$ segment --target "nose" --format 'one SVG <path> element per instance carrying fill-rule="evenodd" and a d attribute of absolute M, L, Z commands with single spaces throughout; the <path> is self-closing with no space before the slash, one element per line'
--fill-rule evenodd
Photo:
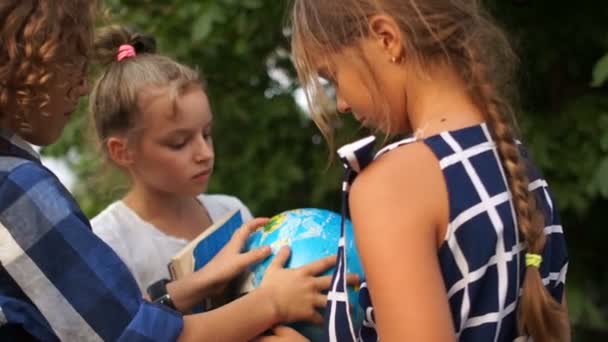
<path fill-rule="evenodd" d="M 347 102 L 338 94 L 336 94 L 337 100 L 337 108 L 338 112 L 342 113 L 342 114 L 351 112 L 351 109 Z"/>
<path fill-rule="evenodd" d="M 196 150 L 195 148 L 194 158 L 195 162 L 200 163 L 204 163 L 213 160 L 214 156 L 213 146 L 212 146 L 211 142 L 206 139 L 202 134 L 197 139 Z"/>

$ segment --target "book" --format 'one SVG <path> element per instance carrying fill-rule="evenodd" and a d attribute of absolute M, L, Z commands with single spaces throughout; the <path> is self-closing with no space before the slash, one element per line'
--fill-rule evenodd
<path fill-rule="evenodd" d="M 235 209 L 216 221 L 198 236 L 172 257 L 168 266 L 170 275 L 173 280 L 179 279 L 201 268 L 209 262 L 228 242 L 234 233 L 243 223 L 243 219 L 239 209 Z"/>

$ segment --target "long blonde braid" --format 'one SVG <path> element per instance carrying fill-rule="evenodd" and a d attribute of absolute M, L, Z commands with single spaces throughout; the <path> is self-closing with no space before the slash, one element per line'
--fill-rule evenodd
<path fill-rule="evenodd" d="M 511 117 L 512 109 L 495 90 L 495 86 L 489 81 L 484 62 L 477 58 L 478 54 L 469 48 L 467 53 L 470 59 L 470 75 L 473 86 L 471 90 L 473 97 L 485 114 L 488 122 L 488 126 L 496 145 L 511 193 L 519 230 L 523 236 L 527 253 L 542 254 L 546 240 L 544 232 L 544 218 L 542 212 L 537 208 L 535 197 L 529 189 L 529 183 L 526 164 L 517 146 Z M 538 267 L 527 266 L 523 282 L 521 299 L 518 309 L 518 324 L 520 332 L 528 334 L 533 337 L 536 342 L 568 340 L 566 314 L 561 304 L 552 297 L 545 287 Z"/>

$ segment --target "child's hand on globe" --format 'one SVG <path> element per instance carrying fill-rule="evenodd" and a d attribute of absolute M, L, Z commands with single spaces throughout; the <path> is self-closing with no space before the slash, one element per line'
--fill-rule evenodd
<path fill-rule="evenodd" d="M 332 276 L 317 276 L 335 265 L 336 256 L 325 257 L 295 269 L 287 269 L 283 267 L 291 254 L 288 246 L 283 246 L 268 267 L 263 278 L 259 288 L 270 289 L 273 296 L 275 307 L 279 321 L 286 323 L 301 321 L 308 321 L 313 323 L 322 324 L 323 318 L 317 309 L 326 307 L 326 295 L 322 293 L 330 287 Z"/>
<path fill-rule="evenodd" d="M 265 246 L 245 252 L 242 251 L 250 235 L 268 222 L 268 218 L 256 218 L 246 223 L 234 233 L 231 239 L 213 259 L 197 272 L 206 290 L 206 294 L 211 295 L 216 295 L 224 291 L 230 281 L 240 275 L 251 265 L 259 262 L 263 260 L 271 254 L 271 247 Z"/>
<path fill-rule="evenodd" d="M 327 291 L 330 287 L 331 280 L 327 276 L 335 273 L 335 263 L 333 254 L 338 252 L 341 237 L 344 237 L 344 251 L 348 257 L 346 262 L 347 284 L 346 294 L 348 298 L 352 321 L 355 327 L 360 327 L 365 314 L 358 304 L 359 281 L 365 278 L 353 236 L 352 222 L 339 214 L 325 209 L 313 208 L 301 208 L 288 210 L 273 216 L 264 228 L 253 234 L 246 248 L 252 250 L 264 246 L 272 246 L 273 254 L 260 263 L 252 266 L 250 276 L 240 285 L 240 292 L 245 293 L 260 287 L 263 283 L 271 289 L 267 292 L 274 304 L 274 298 L 287 298 L 274 305 L 280 312 L 282 322 L 286 323 L 300 334 L 313 341 L 324 340 L 322 326 L 314 323 L 319 323 L 325 311 L 327 299 Z M 277 253 L 281 246 L 289 246 L 288 250 Z M 284 269 L 298 270 L 302 273 L 291 273 Z M 290 312 L 295 313 L 305 319 L 297 319 Z M 314 278 L 321 280 L 314 284 Z M 270 268 L 271 275 L 266 274 Z M 283 276 L 289 279 L 281 280 Z M 275 266 L 269 267 L 275 262 Z"/>

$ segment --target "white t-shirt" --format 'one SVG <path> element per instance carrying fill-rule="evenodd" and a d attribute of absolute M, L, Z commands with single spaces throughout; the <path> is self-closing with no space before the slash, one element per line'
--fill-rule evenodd
<path fill-rule="evenodd" d="M 171 236 L 164 233 L 140 217 L 122 201 L 116 201 L 91 220 L 92 230 L 114 250 L 128 267 L 136 280 L 144 295 L 149 285 L 163 278 L 170 278 L 167 265 L 173 256 L 189 243 L 189 241 Z M 251 220 L 252 216 L 249 210 L 240 200 L 235 197 L 224 195 L 210 195 L 204 194 L 197 197 L 207 209 L 212 221 L 216 221 L 234 209 L 240 209 L 244 222 Z"/>

